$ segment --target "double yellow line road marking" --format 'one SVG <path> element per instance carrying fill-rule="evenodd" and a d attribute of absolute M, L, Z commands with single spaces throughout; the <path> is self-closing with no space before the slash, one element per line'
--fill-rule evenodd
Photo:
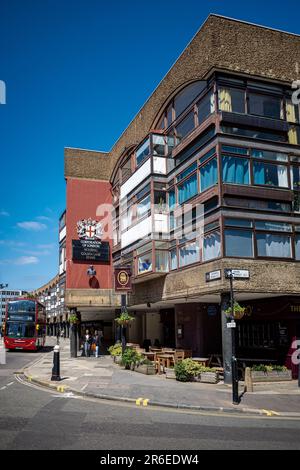
<path fill-rule="evenodd" d="M 136 405 L 139 406 L 146 406 L 144 407 L 148 406 L 148 404 L 150 400 L 149 399 L 139 398 L 136 401 Z"/>

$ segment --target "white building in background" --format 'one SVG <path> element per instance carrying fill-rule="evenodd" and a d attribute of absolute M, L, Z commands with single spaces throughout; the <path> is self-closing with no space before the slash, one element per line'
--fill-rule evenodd
<path fill-rule="evenodd" d="M 22 290 L 0 290 L 0 326 L 5 321 L 5 317 L 6 307 L 7 302 L 14 299 L 14 298 L 18 298 L 23 296 L 28 293 L 27 292 Z"/>

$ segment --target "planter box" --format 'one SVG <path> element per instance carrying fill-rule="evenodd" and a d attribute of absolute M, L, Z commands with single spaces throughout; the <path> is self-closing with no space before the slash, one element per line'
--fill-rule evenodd
<path fill-rule="evenodd" d="M 135 369 L 136 372 L 141 373 L 147 375 L 155 375 L 156 371 L 155 369 L 155 365 L 138 365 L 140 366 L 136 366 Z"/>
<path fill-rule="evenodd" d="M 202 383 L 206 383 L 217 384 L 219 381 L 219 373 L 217 372 L 203 372 L 193 379 L 195 380 L 194 381 Z"/>
<path fill-rule="evenodd" d="M 120 356 L 114 356 L 114 362 L 118 364 L 120 364 L 122 359 L 122 358 L 121 354 Z"/>
<path fill-rule="evenodd" d="M 165 372 L 167 380 L 168 379 L 176 379 L 175 370 L 171 368 L 165 368 Z"/>
<path fill-rule="evenodd" d="M 288 381 L 292 380 L 292 373 L 291 369 L 286 371 L 272 371 L 268 372 L 258 371 L 251 371 L 251 374 L 253 382 L 273 382 L 284 381 Z"/>

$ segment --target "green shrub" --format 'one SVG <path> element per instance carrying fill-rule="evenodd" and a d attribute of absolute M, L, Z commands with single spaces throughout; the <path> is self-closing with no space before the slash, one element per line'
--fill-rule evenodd
<path fill-rule="evenodd" d="M 188 375 L 194 377 L 198 376 L 201 371 L 204 368 L 198 362 L 194 361 L 190 358 L 189 358 L 182 360 L 182 363 Z"/>
<path fill-rule="evenodd" d="M 194 379 L 192 378 L 199 376 L 201 373 L 206 372 L 216 372 L 216 369 L 207 367 L 205 367 L 197 362 L 192 360 L 191 358 L 187 358 L 180 362 L 175 365 L 175 370 L 176 380 L 184 382 L 191 381 Z"/>
<path fill-rule="evenodd" d="M 289 370 L 284 366 L 276 365 L 269 365 L 260 364 L 256 365 L 253 365 L 251 369 L 252 371 L 263 372 L 265 373 L 275 371 L 279 372 L 280 371 L 285 371 Z"/>
<path fill-rule="evenodd" d="M 186 366 L 184 363 L 184 361 L 182 361 L 175 364 L 175 372 L 176 380 L 180 381 L 181 382 L 187 382 L 192 380 L 193 376 L 187 371 Z"/>
<path fill-rule="evenodd" d="M 121 356 L 122 354 L 122 345 L 120 343 L 116 343 L 116 344 L 111 346 L 108 348 L 108 352 L 109 352 L 111 356 L 115 357 L 116 356 Z"/>
<path fill-rule="evenodd" d="M 129 369 L 132 363 L 136 364 L 142 360 L 142 355 L 137 352 L 133 349 L 129 348 L 126 348 L 122 356 L 121 364 L 125 366 L 126 369 Z"/>

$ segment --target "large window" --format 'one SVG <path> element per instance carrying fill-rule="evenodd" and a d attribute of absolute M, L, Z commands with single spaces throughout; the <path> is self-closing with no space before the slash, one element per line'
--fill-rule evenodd
<path fill-rule="evenodd" d="M 300 190 L 300 166 L 293 166 L 291 169 L 291 186 L 293 190 Z"/>
<path fill-rule="evenodd" d="M 264 233 L 257 233 L 256 237 L 257 241 L 257 248 L 258 256 L 266 257 L 287 258 L 291 258 L 292 254 L 291 253 L 291 236 L 282 234 Z"/>
<path fill-rule="evenodd" d="M 189 178 L 182 184 L 178 186 L 178 194 L 179 204 L 181 204 L 193 197 L 198 193 L 197 180 L 197 174 L 194 174 Z"/>
<path fill-rule="evenodd" d="M 152 252 L 151 252 L 149 253 L 148 253 L 139 257 L 138 260 L 138 272 L 139 274 L 147 272 L 152 271 Z"/>
<path fill-rule="evenodd" d="M 156 250 L 155 255 L 155 262 L 156 272 L 168 272 L 168 252 L 166 251 L 160 251 Z"/>
<path fill-rule="evenodd" d="M 249 160 L 245 158 L 239 158 L 231 156 L 222 156 L 222 166 L 223 182 L 227 183 L 242 184 L 246 184 L 246 185 L 250 184 Z"/>
<path fill-rule="evenodd" d="M 136 151 L 136 160 L 137 166 L 141 165 L 141 164 L 150 154 L 150 141 L 148 138 Z"/>
<path fill-rule="evenodd" d="M 246 257 L 250 258 L 253 257 L 253 235 L 252 231 L 233 229 L 225 229 L 225 238 L 226 256 L 239 257 Z"/>
<path fill-rule="evenodd" d="M 212 93 L 208 93 L 201 99 L 197 105 L 198 113 L 198 121 L 200 125 L 210 114 L 214 113 L 215 109 L 214 102 L 214 94 Z"/>
<path fill-rule="evenodd" d="M 300 235 L 297 235 L 295 238 L 295 254 L 296 260 L 300 260 Z"/>
<path fill-rule="evenodd" d="M 178 265 L 177 256 L 177 252 L 176 248 L 175 248 L 170 251 L 170 266 L 171 270 L 173 270 L 177 269 Z"/>
<path fill-rule="evenodd" d="M 198 242 L 194 242 L 179 248 L 179 261 L 180 267 L 181 267 L 195 263 L 199 261 L 199 247 L 197 243 Z"/>
<path fill-rule="evenodd" d="M 204 89 L 206 86 L 206 82 L 200 81 L 198 81 L 191 84 L 186 87 L 180 92 L 178 94 L 174 99 L 174 106 L 175 114 L 176 118 L 185 110 Z"/>
<path fill-rule="evenodd" d="M 245 91 L 233 88 L 221 88 L 218 90 L 219 110 L 237 113 L 245 113 Z"/>
<path fill-rule="evenodd" d="M 193 130 L 195 126 L 194 117 L 194 113 L 192 110 L 176 127 L 176 136 L 178 140 L 179 141 L 180 141 Z"/>
<path fill-rule="evenodd" d="M 140 201 L 137 205 L 137 219 L 139 219 L 146 215 L 150 211 L 151 207 L 150 196 L 149 194 L 147 197 Z"/>
<path fill-rule="evenodd" d="M 250 114 L 252 114 L 270 118 L 277 119 L 282 119 L 281 97 L 276 97 L 254 93 L 250 93 L 249 98 L 249 110 Z"/>
<path fill-rule="evenodd" d="M 254 173 L 254 184 L 262 185 L 275 186 L 286 188 L 288 188 L 288 176 L 287 167 L 282 165 L 278 165 L 270 164 L 254 161 L 253 169 Z"/>
<path fill-rule="evenodd" d="M 217 159 L 215 158 L 211 160 L 206 164 L 200 168 L 200 188 L 201 192 L 205 191 L 207 189 L 215 185 L 218 181 L 218 176 Z"/>
<path fill-rule="evenodd" d="M 166 145 L 166 140 L 165 142 L 166 137 L 161 135 L 153 134 L 152 137 L 153 151 L 153 155 L 158 156 L 163 156 L 165 155 Z"/>
<path fill-rule="evenodd" d="M 220 236 L 220 232 L 212 232 L 204 237 L 203 242 L 203 260 L 206 261 L 217 258 L 221 256 L 221 247 Z"/>

